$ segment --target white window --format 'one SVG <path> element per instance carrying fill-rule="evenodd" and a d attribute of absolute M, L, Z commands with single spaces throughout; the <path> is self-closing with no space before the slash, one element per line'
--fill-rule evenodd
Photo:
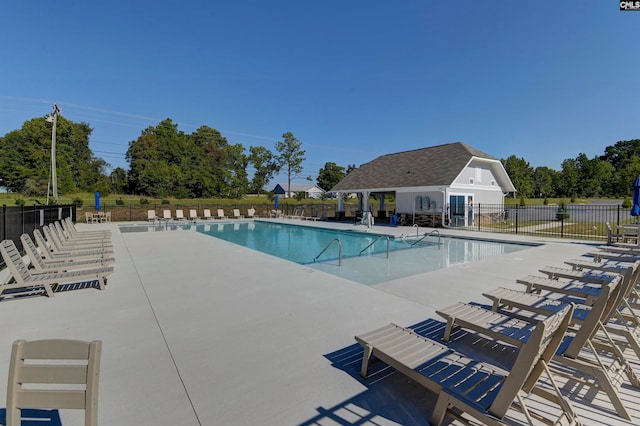
<path fill-rule="evenodd" d="M 482 168 L 478 167 L 476 167 L 475 170 L 475 181 L 479 183 L 482 182 Z"/>

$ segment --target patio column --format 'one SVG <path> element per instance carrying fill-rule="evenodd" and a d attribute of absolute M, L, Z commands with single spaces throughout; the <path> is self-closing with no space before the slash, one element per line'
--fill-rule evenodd
<path fill-rule="evenodd" d="M 337 212 L 336 216 L 339 217 L 344 217 L 344 198 L 342 193 L 338 192 L 337 194 L 338 202 Z M 341 211 L 341 215 L 340 213 Z"/>
<path fill-rule="evenodd" d="M 367 191 L 362 193 L 361 200 L 362 203 L 361 208 L 362 211 L 370 211 L 370 203 L 369 205 L 370 192 Z"/>
<path fill-rule="evenodd" d="M 381 211 L 385 211 L 385 205 L 384 198 L 385 200 L 384 193 L 380 193 L 379 196 L 379 210 Z"/>

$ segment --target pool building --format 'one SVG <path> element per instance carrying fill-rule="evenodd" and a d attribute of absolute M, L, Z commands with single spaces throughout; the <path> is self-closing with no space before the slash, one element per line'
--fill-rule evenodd
<path fill-rule="evenodd" d="M 460 142 L 384 155 L 362 165 L 351 172 L 330 191 L 336 194 L 340 203 L 343 194 L 358 194 L 360 210 L 373 212 L 380 220 L 388 216 L 384 203 L 384 194 L 394 194 L 396 202 L 396 214 L 399 215 L 402 223 L 411 225 L 415 223 L 426 226 L 468 227 L 473 225 L 477 217 L 475 206 L 480 204 L 496 206 L 496 214 L 502 213 L 505 195 L 514 195 L 516 190 L 500 160 Z M 373 194 L 380 204 L 376 206 L 369 205 L 369 199 Z M 341 203 L 338 208 L 338 215 L 345 209 Z"/>

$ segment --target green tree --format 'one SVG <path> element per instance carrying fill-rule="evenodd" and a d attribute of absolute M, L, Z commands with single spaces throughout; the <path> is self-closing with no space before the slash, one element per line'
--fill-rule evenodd
<path fill-rule="evenodd" d="M 111 192 L 118 194 L 122 194 L 128 192 L 128 180 L 127 173 L 122 167 L 116 167 L 111 173 L 109 177 L 111 184 Z"/>
<path fill-rule="evenodd" d="M 284 170 L 287 175 L 287 194 L 291 194 L 291 180 L 301 174 L 303 170 L 302 162 L 307 158 L 304 156 L 305 151 L 301 149 L 302 144 L 291 132 L 287 132 L 282 135 L 283 141 L 278 141 L 275 146 L 275 147 L 279 154 L 276 158 L 276 161 L 280 170 Z"/>
<path fill-rule="evenodd" d="M 248 162 L 242 144 L 229 145 L 226 139 L 217 130 L 207 126 L 201 126 L 193 134 L 184 134 L 171 119 L 166 119 L 156 126 L 145 129 L 137 140 L 130 142 L 127 157 L 131 165 L 128 177 L 131 189 L 135 193 L 151 196 L 164 197 L 172 195 L 181 198 L 223 197 L 238 198 L 246 193 L 248 185 L 246 169 Z"/>
<path fill-rule="evenodd" d="M 611 182 L 616 169 L 608 162 L 596 157 L 589 159 L 585 154 L 581 153 L 576 160 L 579 170 L 580 175 L 577 195 L 584 197 L 600 197 L 606 195 L 611 186 Z"/>
<path fill-rule="evenodd" d="M 24 123 L 21 129 L 10 132 L 0 139 L 0 178 L 9 189 L 16 192 L 27 192 L 31 195 L 41 195 L 46 193 L 51 171 L 51 124 L 43 117 L 32 119 Z M 89 148 L 89 139 L 92 129 L 87 123 L 75 123 L 58 115 L 56 138 L 56 157 L 59 195 L 79 191 L 91 191 L 98 186 L 102 187 L 107 182 L 104 169 L 108 165 L 104 160 L 95 157 Z"/>
<path fill-rule="evenodd" d="M 506 171 L 515 187 L 519 196 L 528 198 L 533 196 L 534 188 L 533 169 L 524 158 L 518 158 L 514 155 L 512 155 L 505 160 L 501 160 L 504 166 Z"/>
<path fill-rule="evenodd" d="M 536 167 L 533 174 L 534 186 L 534 196 L 539 197 L 555 197 L 554 178 L 557 172 L 547 167 Z"/>
<path fill-rule="evenodd" d="M 560 178 L 558 182 L 558 191 L 560 196 L 567 197 L 571 197 L 578 191 L 580 178 L 580 169 L 577 160 L 573 159 L 566 159 L 561 163 L 562 169 L 560 173 Z"/>
<path fill-rule="evenodd" d="M 319 170 L 317 181 L 318 186 L 327 191 L 334 187 L 338 183 L 346 176 L 344 167 L 339 166 L 333 162 L 327 162 L 322 169 Z"/>
<path fill-rule="evenodd" d="M 262 190 L 266 187 L 275 174 L 279 171 L 279 167 L 272 152 L 263 146 L 251 146 L 249 149 L 250 153 L 248 157 L 248 162 L 254 167 L 254 174 L 249 187 L 250 191 L 259 195 Z"/>
<path fill-rule="evenodd" d="M 629 161 L 636 157 L 640 156 L 640 139 L 632 139 L 634 140 L 619 141 L 615 143 L 615 145 L 606 147 L 604 155 L 600 157 L 600 159 L 609 163 L 616 169 L 620 169 L 626 166 Z"/>

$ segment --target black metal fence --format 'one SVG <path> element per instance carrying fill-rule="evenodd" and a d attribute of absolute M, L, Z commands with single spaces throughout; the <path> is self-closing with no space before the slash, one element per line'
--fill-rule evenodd
<path fill-rule="evenodd" d="M 38 229 L 47 224 L 70 217 L 75 221 L 76 217 L 76 209 L 75 205 L 55 205 L 33 206 L 9 206 L 3 205 L 0 209 L 0 241 L 5 240 L 13 240 L 17 247 L 22 251 L 22 246 L 20 240 L 20 236 L 25 233 L 32 235 L 34 229 Z M 0 257 L 0 268 L 4 266 L 4 261 Z"/>
<path fill-rule="evenodd" d="M 629 208 L 624 208 L 618 204 L 596 204 L 582 205 L 578 204 L 521 206 L 479 204 L 474 206 L 466 206 L 464 215 L 452 221 L 452 225 L 467 229 L 487 232 L 506 233 L 552 237 L 606 241 L 607 235 L 607 221 L 613 227 L 636 222 L 637 218 L 631 216 Z"/>

